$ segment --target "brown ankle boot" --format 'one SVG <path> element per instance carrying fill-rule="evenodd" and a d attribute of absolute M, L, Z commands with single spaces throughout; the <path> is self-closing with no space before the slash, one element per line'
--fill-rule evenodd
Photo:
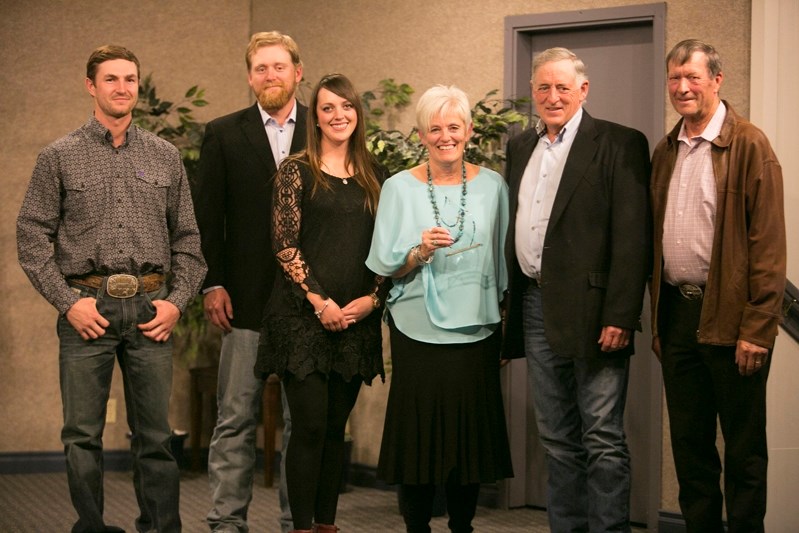
<path fill-rule="evenodd" d="M 315 533 L 335 533 L 340 530 L 337 526 L 333 525 L 319 524 L 315 524 Z"/>

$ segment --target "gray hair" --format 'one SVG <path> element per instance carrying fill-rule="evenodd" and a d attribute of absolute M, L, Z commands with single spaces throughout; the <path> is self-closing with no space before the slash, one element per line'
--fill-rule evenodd
<path fill-rule="evenodd" d="M 714 79 L 722 70 L 722 65 L 720 57 L 718 53 L 712 45 L 696 39 L 688 39 L 680 42 L 670 51 L 666 58 L 666 67 L 668 72 L 669 64 L 673 63 L 679 66 L 683 65 L 690 60 L 694 52 L 700 52 L 704 54 L 707 60 L 707 67 L 710 75 Z"/>
<path fill-rule="evenodd" d="M 535 56 L 532 63 L 532 79 L 535 79 L 535 74 L 540 67 L 546 63 L 564 60 L 571 60 L 575 69 L 578 85 L 582 85 L 583 82 L 588 80 L 586 67 L 582 60 L 575 54 L 571 51 L 562 47 L 554 47 L 543 51 Z"/>
<path fill-rule="evenodd" d="M 434 117 L 452 112 L 462 119 L 467 128 L 472 123 L 471 111 L 467 95 L 460 89 L 454 86 L 436 85 L 427 90 L 418 101 L 416 109 L 416 118 L 418 131 L 423 134 L 428 131 L 430 123 Z"/>

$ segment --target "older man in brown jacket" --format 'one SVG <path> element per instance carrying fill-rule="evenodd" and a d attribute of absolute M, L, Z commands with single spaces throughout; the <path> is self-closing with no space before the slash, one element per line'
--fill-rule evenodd
<path fill-rule="evenodd" d="M 668 89 L 672 105 L 683 118 L 655 149 L 651 187 L 655 249 L 652 294 L 653 347 L 662 364 L 670 421 L 672 448 L 680 487 L 679 502 L 689 532 L 715 533 L 724 531 L 722 521 L 721 462 L 715 445 L 717 416 L 725 441 L 724 490 L 727 502 L 728 532 L 762 532 L 766 506 L 767 445 L 766 440 L 766 385 L 774 342 L 777 333 L 786 272 L 786 245 L 781 167 L 766 137 L 759 129 L 736 114 L 718 94 L 723 78 L 720 59 L 712 46 L 692 39 L 678 43 L 667 57 Z"/>

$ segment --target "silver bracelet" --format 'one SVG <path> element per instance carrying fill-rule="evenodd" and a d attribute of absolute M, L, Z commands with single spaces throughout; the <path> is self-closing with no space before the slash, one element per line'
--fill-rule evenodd
<path fill-rule="evenodd" d="M 412 254 L 416 262 L 417 266 L 421 266 L 425 264 L 429 264 L 433 262 L 434 254 L 432 254 L 426 259 L 422 257 L 421 249 L 421 245 L 418 245 L 412 249 Z"/>
<path fill-rule="evenodd" d="M 315 316 L 319 319 L 321 320 L 321 316 L 324 311 L 328 306 L 329 304 L 329 300 L 325 300 L 323 307 L 318 311 L 314 311 Z"/>

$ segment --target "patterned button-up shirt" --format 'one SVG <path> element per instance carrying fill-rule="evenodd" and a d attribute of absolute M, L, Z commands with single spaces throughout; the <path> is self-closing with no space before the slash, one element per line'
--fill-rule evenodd
<path fill-rule="evenodd" d="M 124 273 L 136 275 L 158 272 L 169 275 L 169 294 L 166 299 L 183 311 L 187 303 L 197 292 L 206 272 L 186 174 L 178 150 L 168 142 L 136 126 L 131 126 L 122 145 L 114 148 L 111 133 L 92 116 L 84 126 L 49 145 L 40 154 L 17 220 L 17 243 L 20 264 L 37 290 L 63 315 L 79 298 L 67 285 L 66 278 L 93 273 L 105 274 Z"/>

